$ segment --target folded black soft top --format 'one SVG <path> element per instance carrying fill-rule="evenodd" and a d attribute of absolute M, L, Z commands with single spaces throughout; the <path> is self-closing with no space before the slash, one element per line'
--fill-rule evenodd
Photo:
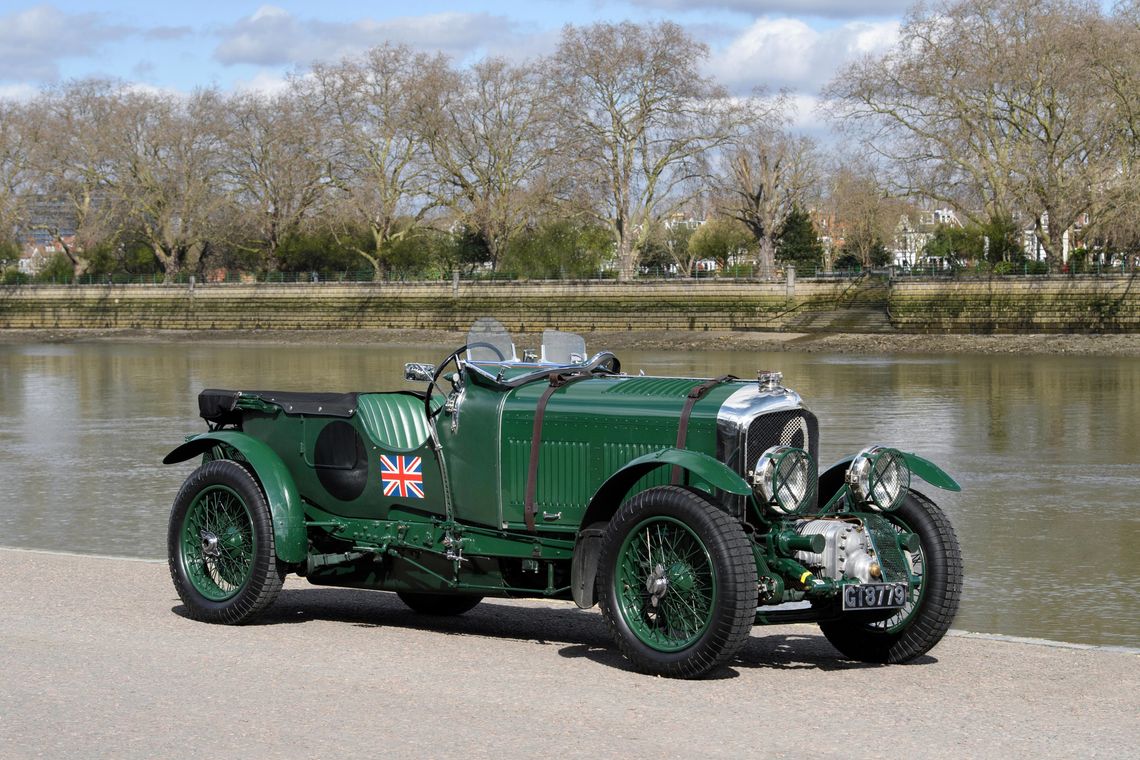
<path fill-rule="evenodd" d="M 351 417 L 357 409 L 357 393 L 320 393 L 276 391 L 205 389 L 198 396 L 200 416 L 209 422 L 226 424 L 239 422 L 240 416 L 236 411 L 238 398 L 254 398 L 279 407 L 288 414 L 303 414 L 342 417 Z"/>

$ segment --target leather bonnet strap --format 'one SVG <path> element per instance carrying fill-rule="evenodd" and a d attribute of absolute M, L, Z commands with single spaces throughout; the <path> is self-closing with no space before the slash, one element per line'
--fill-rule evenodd
<path fill-rule="evenodd" d="M 537 486 L 537 476 L 543 423 L 546 407 L 551 396 L 557 389 L 576 381 L 589 378 L 591 373 L 563 372 L 555 372 L 548 376 L 549 384 L 540 397 L 536 406 L 533 427 L 524 504 L 524 515 L 527 531 L 536 533 L 535 514 L 535 501 Z"/>
<path fill-rule="evenodd" d="M 684 450 L 686 441 L 690 415 L 695 404 L 712 389 L 721 384 L 737 379 L 735 375 L 727 374 L 707 381 L 691 389 L 688 394 L 680 416 L 676 444 L 676 448 Z M 674 464 L 672 468 L 671 483 L 675 485 L 680 484 L 682 472 L 680 466 Z"/>

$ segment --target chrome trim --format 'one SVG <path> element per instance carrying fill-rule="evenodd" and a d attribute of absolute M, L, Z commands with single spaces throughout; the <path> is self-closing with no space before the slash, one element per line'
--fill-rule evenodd
<path fill-rule="evenodd" d="M 450 425 L 452 434 L 458 433 L 459 421 L 462 404 L 465 399 L 466 389 L 466 385 L 461 383 L 449 396 L 444 408 L 451 416 Z"/>
<path fill-rule="evenodd" d="M 734 463 L 739 452 L 744 445 L 745 434 L 752 420 L 759 415 L 780 411 L 788 411 L 806 408 L 799 394 L 782 386 L 767 390 L 762 390 L 752 383 L 748 383 L 728 397 L 722 404 L 717 416 L 718 446 L 718 459 L 738 471 L 743 476 L 747 470 L 747 462 L 743 467 Z"/>
<path fill-rule="evenodd" d="M 740 388 L 729 396 L 722 404 L 717 416 L 717 459 L 745 478 L 749 469 L 749 463 L 740 461 L 741 452 L 745 450 L 747 429 L 756 417 L 773 412 L 807 409 L 798 393 L 780 386 L 770 389 L 761 389 L 756 382 L 742 381 Z M 746 497 L 732 494 L 720 494 L 721 499 L 730 512 L 743 519 L 746 512 Z"/>
<path fill-rule="evenodd" d="M 499 523 L 502 529 L 508 529 L 508 523 L 505 519 L 503 503 L 502 472 L 503 443 L 502 430 L 504 411 L 508 398 L 514 389 L 500 393 L 496 412 L 497 424 L 494 461 L 495 465 L 495 491 L 498 509 Z"/>
<path fill-rule="evenodd" d="M 404 364 L 404 381 L 415 381 L 430 382 L 432 379 L 436 370 L 436 365 L 427 363 L 411 362 Z"/>

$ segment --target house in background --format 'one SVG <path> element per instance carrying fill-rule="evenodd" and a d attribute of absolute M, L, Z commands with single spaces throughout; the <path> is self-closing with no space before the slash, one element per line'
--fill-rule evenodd
<path fill-rule="evenodd" d="M 23 274 L 30 276 L 38 275 L 54 257 L 65 253 L 65 246 L 74 250 L 76 245 L 76 236 L 74 231 L 62 231 L 58 236 L 46 230 L 37 230 L 30 231 L 23 239 L 18 264 L 18 270 Z"/>
<path fill-rule="evenodd" d="M 962 223 L 952 209 L 943 208 L 930 210 L 921 210 L 912 214 L 903 214 L 895 229 L 894 244 L 892 251 L 894 266 L 909 267 L 917 265 L 943 267 L 950 264 L 940 259 L 930 260 L 923 255 L 926 244 L 931 240 L 936 229 L 940 226 L 963 227 Z"/>
<path fill-rule="evenodd" d="M 1090 218 L 1089 213 L 1083 213 L 1074 224 L 1062 234 L 1062 255 L 1061 260 L 1063 264 L 1068 262 L 1071 251 L 1077 247 L 1081 247 L 1077 243 L 1081 237 L 1081 233 L 1089 226 Z M 1046 253 L 1037 235 L 1035 224 L 1022 231 L 1022 245 L 1026 255 L 1030 260 L 1043 262 L 1046 258 Z M 1049 230 L 1049 222 L 1048 213 L 1043 213 L 1041 219 L 1043 228 L 1047 233 Z"/>

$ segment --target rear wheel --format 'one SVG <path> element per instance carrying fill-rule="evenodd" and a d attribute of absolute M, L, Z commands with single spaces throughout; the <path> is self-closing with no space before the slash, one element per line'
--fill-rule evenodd
<path fill-rule="evenodd" d="M 739 523 L 703 494 L 675 486 L 665 486 L 641 492 L 623 506 L 609 524 L 604 535 L 600 561 L 600 605 L 611 632 L 622 651 L 640 671 L 673 677 L 693 678 L 704 675 L 733 658 L 746 641 L 755 616 L 757 585 L 755 562 L 750 544 Z"/>
<path fill-rule="evenodd" d="M 404 604 L 417 613 L 435 616 L 456 616 L 469 611 L 479 604 L 483 597 L 474 595 L 397 592 L 398 596 Z"/>
<path fill-rule="evenodd" d="M 948 630 L 956 614 L 961 594 L 963 571 L 959 544 L 949 520 L 934 503 L 917 492 L 911 491 L 897 511 L 885 515 L 899 531 L 917 533 L 921 547 L 915 552 L 904 552 L 910 567 L 912 590 L 906 605 L 888 619 L 872 620 L 852 616 L 820 623 L 821 630 L 830 643 L 844 655 L 855 660 L 879 663 L 904 663 L 923 655 L 938 643 Z"/>
<path fill-rule="evenodd" d="M 170 573 L 176 590 L 192 618 L 212 623 L 237 624 L 249 621 L 272 603 L 282 587 L 285 569 L 276 557 L 270 510 L 259 484 L 249 470 L 232 460 L 210 461 L 197 469 L 184 483 L 173 504 L 168 531 L 168 556 Z"/>

